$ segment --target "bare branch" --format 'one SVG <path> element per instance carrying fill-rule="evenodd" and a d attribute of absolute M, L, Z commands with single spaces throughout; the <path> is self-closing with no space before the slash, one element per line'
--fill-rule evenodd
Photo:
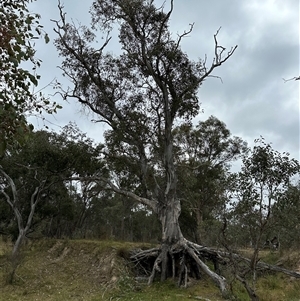
<path fill-rule="evenodd" d="M 178 34 L 178 37 L 175 49 L 179 49 L 178 48 L 182 40 L 182 38 L 186 37 L 186 36 L 192 32 L 194 27 L 194 23 L 189 24 L 190 26 L 189 30 L 185 31 L 181 34 Z"/>
<path fill-rule="evenodd" d="M 296 77 L 294 77 L 286 80 L 286 79 L 283 78 L 284 82 L 285 83 L 289 81 L 293 80 L 297 81 L 295 80 L 300 80 L 300 76 Z"/>
<path fill-rule="evenodd" d="M 78 177 L 74 176 L 64 180 L 70 180 L 88 182 L 94 182 L 101 186 L 105 189 L 111 190 L 119 194 L 129 197 L 138 202 L 149 207 L 155 212 L 157 212 L 157 202 L 153 200 L 141 197 L 131 192 L 120 188 L 107 179 L 103 177 L 98 176 L 86 177 Z"/>
<path fill-rule="evenodd" d="M 0 171 L 6 179 L 8 181 L 9 185 L 11 188 L 13 194 L 13 198 L 12 205 L 14 206 L 18 200 L 17 191 L 16 187 L 13 180 L 12 179 L 3 169 L 3 168 L 0 164 Z"/>
<path fill-rule="evenodd" d="M 203 68 L 204 74 L 200 79 L 201 81 L 205 80 L 205 78 L 210 77 L 214 77 L 221 78 L 217 76 L 212 76 L 211 74 L 216 67 L 220 66 L 230 58 L 236 50 L 238 46 L 236 45 L 230 49 L 227 53 L 225 57 L 223 55 L 226 48 L 218 44 L 217 36 L 221 28 L 222 27 L 220 27 L 214 36 L 215 46 L 215 56 L 212 63 L 211 67 L 208 69 L 207 70 L 206 63 L 206 55 L 205 57 L 204 64 Z"/>

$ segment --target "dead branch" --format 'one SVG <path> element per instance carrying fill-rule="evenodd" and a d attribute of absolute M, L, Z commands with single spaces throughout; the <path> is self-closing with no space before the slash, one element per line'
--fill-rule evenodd
<path fill-rule="evenodd" d="M 71 177 L 64 180 L 66 180 L 88 182 L 94 182 L 101 186 L 102 188 L 114 191 L 115 192 L 124 196 L 131 198 L 136 201 L 151 208 L 154 212 L 157 212 L 157 202 L 154 200 L 146 198 L 141 197 L 136 194 L 126 190 L 120 188 L 108 179 L 104 177 L 98 176 L 91 176 L 87 177 Z"/>
<path fill-rule="evenodd" d="M 201 81 L 208 77 L 212 77 L 211 73 L 212 73 L 215 68 L 222 65 L 225 62 L 231 57 L 236 50 L 238 46 L 239 45 L 236 45 L 229 50 L 225 56 L 224 55 L 226 48 L 218 44 L 217 36 L 221 28 L 222 27 L 220 27 L 214 36 L 215 48 L 215 56 L 212 63 L 210 68 L 208 69 L 207 70 L 206 63 L 206 58 L 205 58 L 203 66 L 204 75 L 200 78 L 200 82 Z M 221 77 L 215 76 L 213 76 L 214 77 L 220 78 Z"/>
<path fill-rule="evenodd" d="M 289 81 L 293 80 L 297 81 L 295 80 L 300 80 L 300 76 L 296 77 L 294 77 L 286 80 L 286 79 L 283 78 L 284 82 L 285 83 Z"/>

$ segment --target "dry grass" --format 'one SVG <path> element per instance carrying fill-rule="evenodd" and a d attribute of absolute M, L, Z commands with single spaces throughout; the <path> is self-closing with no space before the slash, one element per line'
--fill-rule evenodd
<path fill-rule="evenodd" d="M 79 300 L 83 301 L 118 300 L 148 301 L 153 300 L 176 300 L 180 301 L 193 300 L 203 300 L 220 301 L 224 300 L 215 285 L 205 277 L 199 281 L 192 281 L 187 289 L 178 288 L 172 280 L 162 283 L 156 283 L 150 287 L 135 281 L 130 275 L 129 269 L 125 261 L 116 254 L 124 253 L 131 248 L 141 247 L 141 245 L 108 241 L 62 240 L 43 240 L 26 246 L 22 264 L 17 271 L 17 277 L 14 285 L 5 285 L 5 275 L 7 268 L 7 253 L 11 247 L 8 243 L 0 243 L 0 301 L 12 301 L 16 300 L 29 301 L 52 301 Z M 262 301 L 285 301 L 299 301 L 300 281 L 281 275 L 266 275 L 258 280 L 257 289 Z M 236 284 L 235 291 L 237 301 L 248 300 L 247 296 L 240 286 Z M 296 252 L 287 256 L 281 256 L 281 260 L 295 264 Z M 265 253 L 264 258 L 275 256 Z M 268 258 L 274 261 L 275 258 Z"/>
<path fill-rule="evenodd" d="M 121 259 L 115 256 L 118 245 L 106 242 L 70 241 L 65 241 L 44 241 L 27 247 L 22 265 L 18 268 L 16 280 L 14 286 L 5 285 L 5 268 L 1 269 L 2 278 L 0 300 L 34 300 L 38 301 L 51 300 L 92 300 L 92 298 L 103 294 L 104 291 L 113 287 L 122 273 L 120 269 L 122 265 Z"/>

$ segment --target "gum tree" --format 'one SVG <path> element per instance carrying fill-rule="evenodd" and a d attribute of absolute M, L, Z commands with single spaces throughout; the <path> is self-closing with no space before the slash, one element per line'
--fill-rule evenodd
<path fill-rule="evenodd" d="M 74 192 L 79 193 L 79 189 L 72 186 L 72 182 L 66 180 L 75 174 L 82 176 L 88 174 L 92 174 L 104 165 L 98 157 L 98 151 L 90 139 L 80 132 L 73 123 L 63 128 L 60 134 L 45 131 L 31 132 L 21 149 L 9 149 L 9 153 L 1 160 L 0 171 L 0 202 L 5 202 L 10 210 L 6 212 L 10 220 L 10 224 L 16 231 L 10 232 L 14 244 L 12 252 L 12 271 L 9 276 L 9 282 L 13 281 L 14 275 L 19 263 L 21 248 L 28 234 L 42 226 L 44 231 L 50 233 L 52 229 L 56 230 L 58 236 L 61 229 L 59 224 L 63 223 L 64 217 L 67 219 L 73 217 L 75 210 L 78 209 L 84 195 L 80 194 L 81 198 L 78 202 L 74 196 Z M 69 222 L 69 233 L 72 233 L 74 223 Z"/>
<path fill-rule="evenodd" d="M 263 246 L 269 229 L 272 229 L 272 220 L 274 217 L 274 207 L 289 206 L 288 200 L 284 197 L 290 189 L 292 178 L 299 175 L 299 161 L 290 158 L 288 152 L 281 153 L 273 149 L 271 144 L 265 142 L 264 137 L 255 140 L 255 145 L 251 151 L 243 157 L 241 171 L 236 174 L 235 184 L 232 193 L 233 197 L 227 207 L 233 210 L 228 215 L 232 217 L 226 221 L 226 224 L 234 224 L 240 228 L 239 232 L 245 232 L 251 244 L 253 250 L 250 260 L 241 268 L 237 263 L 236 257 L 232 256 L 231 259 L 234 270 L 235 278 L 239 280 L 245 287 L 252 301 L 259 300 L 255 290 L 255 285 L 258 271 L 262 267 L 259 255 L 260 250 Z M 224 225 L 223 234 L 225 247 L 230 250 L 230 245 L 225 224 Z M 252 276 L 253 282 L 252 288 L 247 279 L 248 274 Z M 274 271 L 281 270 L 275 266 Z"/>
<path fill-rule="evenodd" d="M 176 157 L 179 183 L 178 185 L 179 189 L 178 194 L 184 200 L 183 207 L 183 213 L 186 212 L 185 217 L 190 218 L 188 223 L 193 230 L 196 242 L 203 244 L 209 244 L 205 238 L 210 239 L 215 236 L 211 231 L 205 231 L 205 224 L 207 221 L 219 224 L 216 218 L 224 208 L 226 190 L 228 189 L 228 173 L 232 162 L 240 158 L 247 150 L 247 144 L 240 138 L 232 136 L 225 124 L 212 115 L 207 120 L 199 122 L 195 127 L 191 124 L 183 124 L 174 130 L 174 139 L 176 150 Z"/>
<path fill-rule="evenodd" d="M 101 176 L 101 171 L 85 180 L 97 182 L 101 186 L 130 197 L 144 205 L 157 214 L 161 224 L 162 235 L 160 248 L 153 251 L 156 257 L 148 283 L 153 281 L 156 272 L 160 273 L 162 281 L 171 276 L 186 279 L 189 258 L 216 282 L 224 293 L 226 289 L 225 279 L 209 269 L 199 257 L 200 247 L 185 239 L 181 231 L 178 220 L 182 206 L 177 195 L 177 171 L 174 160 L 174 144 L 172 132 L 176 124 L 194 118 L 199 112 L 200 106 L 198 96 L 198 91 L 204 80 L 211 76 L 214 69 L 220 66 L 232 56 L 238 46 L 233 47 L 228 51 L 217 42 L 218 31 L 214 36 L 215 48 L 214 58 L 208 67 L 206 60 L 192 61 L 181 48 L 182 39 L 192 33 L 193 25 L 186 31 L 176 37 L 170 32 L 169 23 L 173 8 L 173 1 L 170 2 L 170 10 L 165 12 L 164 7 L 157 8 L 152 0 L 100 0 L 94 2 L 91 9 L 92 21 L 92 29 L 81 26 L 77 27 L 67 22 L 63 8 L 59 5 L 61 20 L 56 22 L 56 32 L 58 36 L 56 46 L 64 60 L 61 67 L 64 73 L 72 81 L 73 87 L 64 93 L 64 98 L 73 98 L 91 110 L 98 117 L 97 121 L 106 123 L 109 127 L 106 135 L 115 138 L 114 159 L 127 157 L 129 167 L 134 165 L 132 177 L 136 179 L 140 190 L 127 190 L 115 182 Z M 105 50 L 117 28 L 121 54 L 115 55 Z M 96 29 L 105 41 L 100 47 L 96 48 Z M 136 258 L 147 257 L 150 253 L 145 252 L 136 255 Z"/>

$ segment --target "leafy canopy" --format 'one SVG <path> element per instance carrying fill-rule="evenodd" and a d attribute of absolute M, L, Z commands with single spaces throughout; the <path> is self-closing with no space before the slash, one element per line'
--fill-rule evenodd
<path fill-rule="evenodd" d="M 29 13 L 28 4 L 34 0 L 5 0 L 1 2 L 0 11 L 0 19 L 1 21 L 0 30 L 0 118 L 1 122 L 0 127 L 0 156 L 2 155 L 7 146 L 22 142 L 30 129 L 26 122 L 25 114 L 31 112 L 40 112 L 45 109 L 50 114 L 60 107 L 54 103 L 52 107 L 49 101 L 40 95 L 36 95 L 33 91 L 33 86 L 37 86 L 40 76 L 36 73 L 36 69 L 40 66 L 41 61 L 35 57 L 34 40 L 38 39 L 43 36 L 47 44 L 50 41 L 48 35 L 43 32 L 43 28 L 39 23 L 40 15 Z"/>

